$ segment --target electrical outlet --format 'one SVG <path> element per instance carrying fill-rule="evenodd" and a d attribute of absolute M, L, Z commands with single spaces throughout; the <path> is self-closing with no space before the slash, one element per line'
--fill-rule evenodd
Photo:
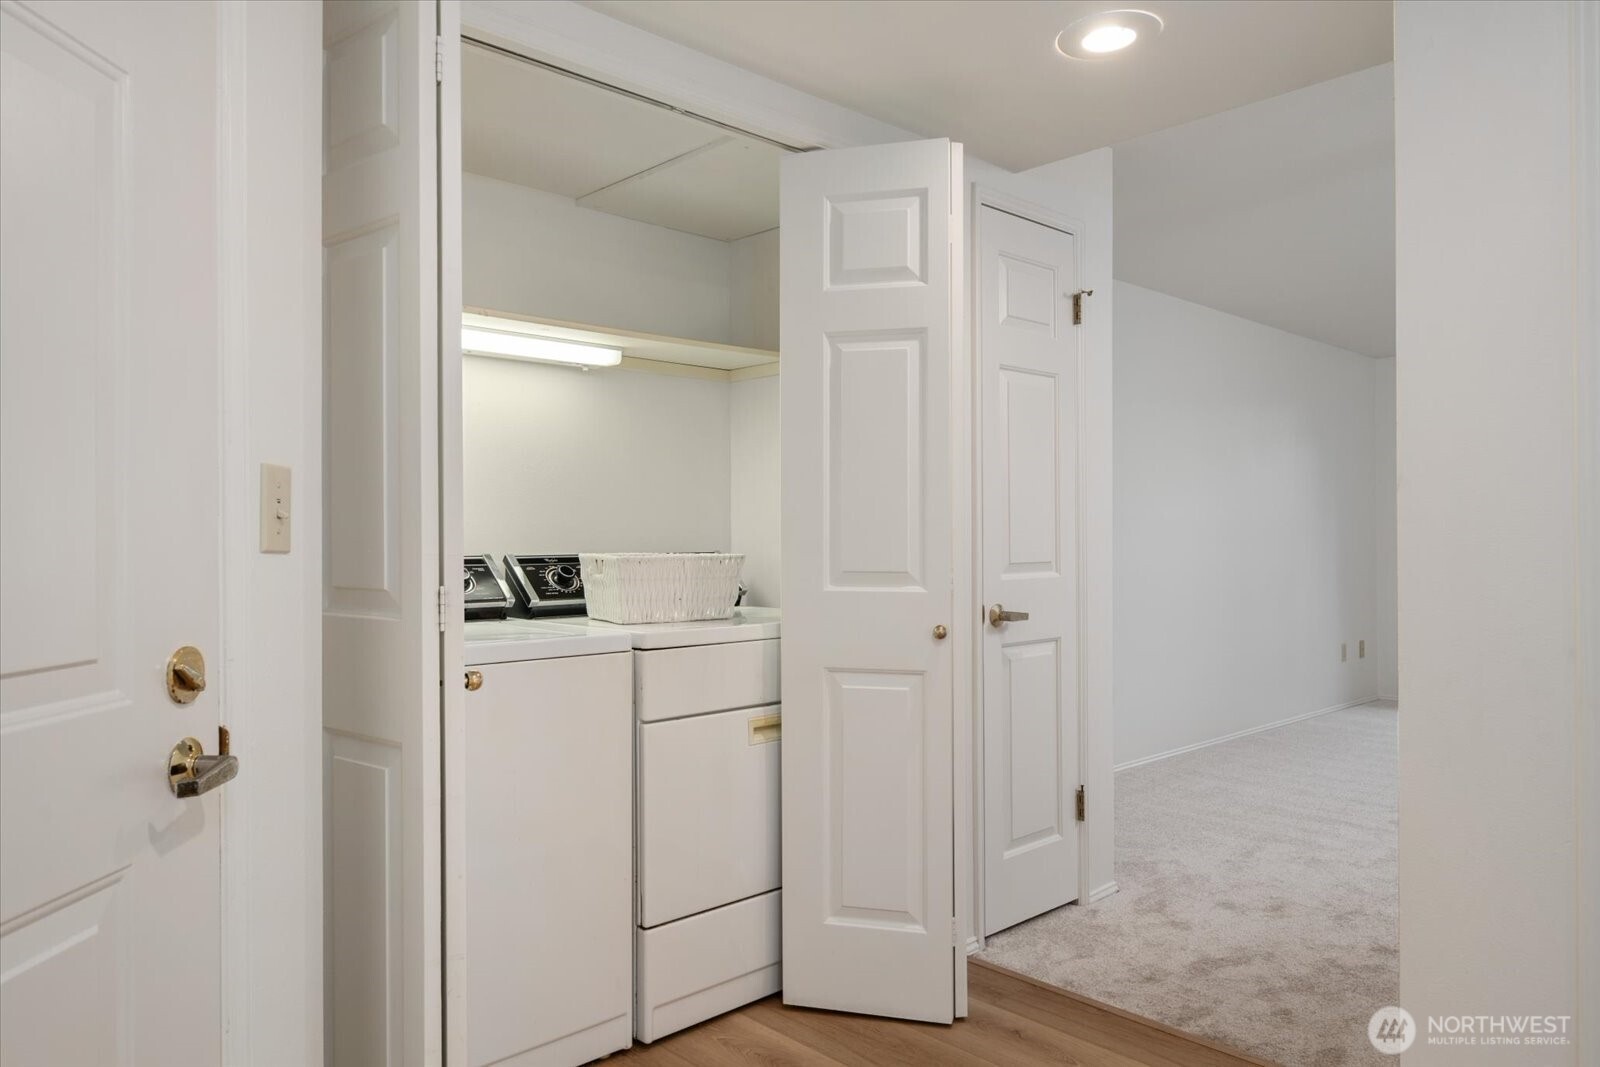
<path fill-rule="evenodd" d="M 288 467 L 263 463 L 261 467 L 260 502 L 260 551 L 264 553 L 288 553 L 291 548 L 291 471 Z"/>
<path fill-rule="evenodd" d="M 1365 648 L 1365 639 L 1358 640 L 1358 658 L 1365 658 L 1366 651 Z"/>
<path fill-rule="evenodd" d="M 1340 650 L 1341 662 L 1346 662 L 1348 659 L 1348 648 L 1347 643 L 1341 643 Z"/>

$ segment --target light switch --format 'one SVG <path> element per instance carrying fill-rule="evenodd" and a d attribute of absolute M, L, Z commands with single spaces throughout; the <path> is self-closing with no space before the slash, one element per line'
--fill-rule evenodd
<path fill-rule="evenodd" d="M 289 553 L 291 546 L 291 469 L 285 466 L 262 464 L 260 498 L 260 551 L 264 553 Z"/>

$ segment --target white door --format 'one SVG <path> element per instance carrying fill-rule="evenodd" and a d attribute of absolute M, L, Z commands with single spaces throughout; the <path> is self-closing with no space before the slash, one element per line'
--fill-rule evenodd
<path fill-rule="evenodd" d="M 1073 295 L 1077 288 L 1074 236 L 986 205 L 978 211 L 979 317 L 977 335 L 981 396 L 981 560 L 985 618 L 982 643 L 984 786 L 984 931 L 987 935 L 1068 902 L 1078 895 L 1079 838 L 1075 817 L 1078 772 L 1077 491 L 1078 330 L 1073 324 Z"/>
<path fill-rule="evenodd" d="M 965 975 L 965 954 L 954 947 L 953 655 L 970 622 L 953 618 L 952 263 L 959 250 L 960 146 L 938 140 L 794 155 L 782 161 L 781 229 L 782 660 L 784 723 L 782 774 L 784 999 L 785 1003 L 950 1023 Z"/>
<path fill-rule="evenodd" d="M 211 4 L 0 3 L 0 1062 L 7 1065 L 220 1062 L 220 809 L 226 790 L 180 800 L 168 785 L 167 761 L 175 742 L 192 735 L 214 756 L 218 742 L 220 507 L 217 255 L 217 31 Z M 186 644 L 198 648 L 211 671 L 210 686 L 189 704 L 168 697 L 168 656 Z M 197 688 L 199 666 L 180 692 Z"/>
<path fill-rule="evenodd" d="M 441 1046 L 440 696 L 442 619 L 440 604 L 438 226 L 435 52 L 438 12 L 435 2 L 380 0 L 360 4 L 332 0 L 324 5 L 324 364 L 324 807 L 326 1053 L 330 1064 L 417 1064 L 437 1060 Z M 461 612 L 458 578 L 448 611 Z"/>

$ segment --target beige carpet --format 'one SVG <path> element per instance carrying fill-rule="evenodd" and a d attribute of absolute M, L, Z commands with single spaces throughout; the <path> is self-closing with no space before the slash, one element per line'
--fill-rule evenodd
<path fill-rule="evenodd" d="M 1398 1002 L 1397 899 L 1397 746 L 1395 705 L 1379 703 L 1344 710 L 1124 771 L 1116 776 L 1116 894 L 1094 905 L 1063 907 L 989 938 L 982 958 L 1079 993 L 1293 1067 L 1393 1064 L 1369 1045 L 1365 1028 L 1374 1009 Z"/>

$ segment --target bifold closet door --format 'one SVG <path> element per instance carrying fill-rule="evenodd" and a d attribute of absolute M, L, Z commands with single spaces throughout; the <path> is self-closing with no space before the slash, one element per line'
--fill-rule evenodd
<path fill-rule="evenodd" d="M 329 0 L 324 6 L 324 573 L 325 1037 L 328 1063 L 420 1064 L 441 1047 L 440 698 L 441 631 L 439 437 L 438 141 L 435 54 L 439 12 L 436 2 Z"/>
<path fill-rule="evenodd" d="M 782 770 L 784 1000 L 789 1004 L 950 1023 L 966 973 L 954 916 L 953 656 L 958 642 L 971 642 L 970 620 L 952 618 L 953 592 L 953 263 L 960 253 L 961 146 L 937 140 L 794 155 L 783 160 L 781 202 L 782 671 L 784 726 Z"/>

